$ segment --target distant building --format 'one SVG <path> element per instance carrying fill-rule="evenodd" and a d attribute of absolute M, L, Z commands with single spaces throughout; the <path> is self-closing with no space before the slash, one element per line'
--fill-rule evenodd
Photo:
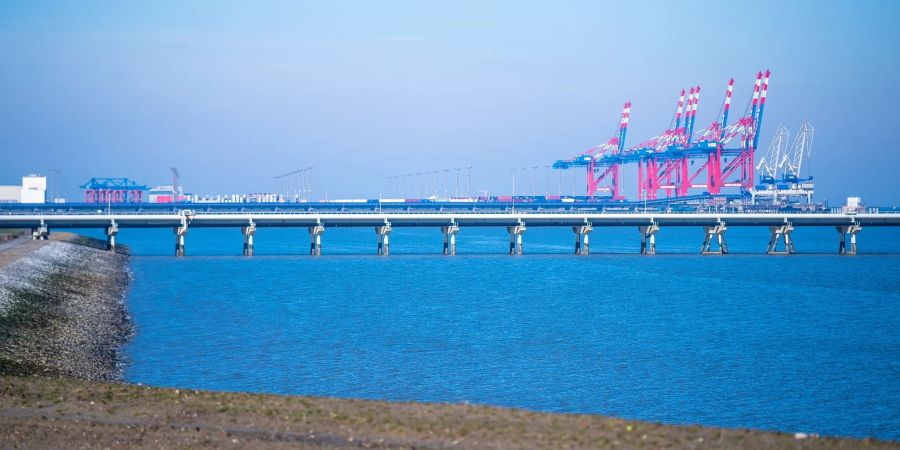
<path fill-rule="evenodd" d="M 47 177 L 33 174 L 23 177 L 22 182 L 22 192 L 21 203 L 44 203 L 46 199 L 47 181 Z"/>
<path fill-rule="evenodd" d="M 148 196 L 149 203 L 164 203 L 183 202 L 190 201 L 189 196 L 183 194 L 181 186 L 178 186 L 177 191 L 173 185 L 161 185 L 150 189 Z"/>
<path fill-rule="evenodd" d="M 842 208 L 842 213 L 848 214 L 865 213 L 866 209 L 861 197 L 848 197 L 846 204 Z"/>
<path fill-rule="evenodd" d="M 186 202 L 199 203 L 279 203 L 285 201 L 284 197 L 278 194 L 272 193 L 253 193 L 249 194 L 230 194 L 198 195 L 186 194 L 184 197 Z"/>
<path fill-rule="evenodd" d="M 21 202 L 21 194 L 22 186 L 7 185 L 9 186 L 0 186 L 0 203 L 17 203 Z"/>
<path fill-rule="evenodd" d="M 0 203 L 25 203 L 40 204 L 45 203 L 46 199 L 47 180 L 45 176 L 34 174 L 30 174 L 22 177 L 22 185 L 14 185 L 0 186 Z"/>
<path fill-rule="evenodd" d="M 172 185 L 165 185 L 161 186 L 157 186 L 150 189 L 148 193 L 148 203 L 173 203 L 174 199 L 174 189 Z"/>

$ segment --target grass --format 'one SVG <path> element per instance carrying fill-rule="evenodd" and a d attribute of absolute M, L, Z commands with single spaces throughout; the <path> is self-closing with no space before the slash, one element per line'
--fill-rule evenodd
<path fill-rule="evenodd" d="M 248 448 L 312 447 L 491 448 L 711 448 L 735 449 L 756 448 L 781 449 L 810 448 L 900 448 L 897 442 L 844 439 L 736 429 L 667 425 L 590 415 L 540 413 L 521 410 L 473 405 L 396 402 L 216 392 L 148 387 L 119 383 L 91 382 L 49 377 L 5 377 L 0 377 L 0 417 L 0 442 L 16 447 L 42 448 L 59 447 L 175 447 L 210 448 L 235 445 Z"/>

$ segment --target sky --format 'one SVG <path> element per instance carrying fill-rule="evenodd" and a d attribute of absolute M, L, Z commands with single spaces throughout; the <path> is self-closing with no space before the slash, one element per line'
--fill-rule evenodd
<path fill-rule="evenodd" d="M 274 175 L 312 165 L 313 198 L 371 198 L 397 195 L 389 176 L 471 166 L 472 190 L 507 196 L 512 190 L 512 168 L 539 167 L 536 191 L 544 193 L 547 181 L 544 167 L 610 139 L 624 101 L 632 101 L 627 146 L 663 132 L 671 121 L 680 89 L 699 83 L 703 88 L 697 123 L 705 126 L 717 117 L 728 78 L 735 77 L 734 111 L 744 111 L 757 70 L 773 71 L 761 132 L 759 158 L 781 122 L 793 133 L 805 118 L 817 129 L 811 162 L 805 165 L 816 179 L 816 198 L 839 205 L 850 195 L 860 195 L 869 205 L 900 205 L 900 155 L 891 134 L 900 122 L 900 59 L 895 48 L 900 39 L 900 3 L 868 1 L 639 2 L 419 1 L 148 1 L 144 2 L 1 0 L 0 17 L 0 184 L 16 184 L 24 173 L 60 171 L 57 180 L 62 194 L 77 199 L 80 185 L 92 177 L 127 177 L 151 186 L 170 183 L 169 166 L 178 167 L 185 190 L 196 194 L 272 192 Z M 636 176 L 625 171 L 625 195 L 636 198 Z M 572 171 L 562 177 L 563 193 L 572 193 Z M 549 191 L 556 194 L 560 181 L 553 173 Z M 578 192 L 583 193 L 583 171 L 577 172 Z M 536 189 L 531 177 L 526 192 Z"/>

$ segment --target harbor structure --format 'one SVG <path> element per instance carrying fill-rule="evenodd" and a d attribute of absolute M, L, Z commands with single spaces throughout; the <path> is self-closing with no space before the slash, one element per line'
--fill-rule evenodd
<path fill-rule="evenodd" d="M 719 114 L 708 126 L 701 128 L 696 123 L 701 94 L 701 85 L 681 90 L 670 125 L 661 133 L 631 146 L 626 146 L 626 137 L 631 116 L 632 102 L 625 102 L 616 131 L 609 140 L 566 159 L 557 160 L 552 167 L 556 169 L 584 168 L 586 172 L 586 195 L 599 197 L 612 202 L 624 201 L 622 171 L 626 165 L 637 166 L 637 201 L 652 201 L 662 198 L 678 201 L 696 196 L 715 197 L 731 192 L 740 198 L 749 198 L 751 203 L 764 198 L 774 201 L 804 196 L 809 203 L 813 192 L 812 177 L 804 178 L 799 175 L 803 160 L 810 157 L 814 128 L 804 120 L 791 151 L 787 151 L 787 135 L 780 125 L 769 153 L 755 167 L 755 152 L 759 144 L 771 72 L 767 70 L 758 72 L 746 110 L 735 121 L 731 116 L 734 79 L 727 81 Z M 756 169 L 763 175 L 758 186 L 755 182 Z M 780 180 L 775 177 L 778 171 L 784 175 Z"/>
<path fill-rule="evenodd" d="M 727 187 L 737 187 L 742 192 L 749 192 L 754 186 L 753 162 L 763 117 L 770 73 L 760 71 L 757 75 L 751 102 L 743 116 L 729 125 L 734 78 L 728 81 L 720 114 L 710 125 L 695 132 L 697 113 L 702 89 L 699 85 L 680 92 L 672 121 L 664 132 L 630 147 L 624 146 L 631 114 L 631 102 L 626 102 L 621 115 L 620 124 L 614 136 L 606 143 L 589 149 L 569 159 L 556 161 L 553 167 L 560 169 L 583 167 L 587 169 L 587 195 L 592 196 L 604 191 L 611 200 L 622 200 L 620 170 L 625 164 L 636 164 L 638 200 L 656 200 L 662 193 L 667 197 L 687 197 L 693 190 L 702 189 L 706 195 L 718 195 Z"/>
<path fill-rule="evenodd" d="M 95 176 L 79 187 L 84 190 L 84 203 L 98 203 L 109 204 L 132 203 L 141 203 L 144 197 L 144 193 L 150 190 L 148 187 L 128 178 L 96 178 Z"/>

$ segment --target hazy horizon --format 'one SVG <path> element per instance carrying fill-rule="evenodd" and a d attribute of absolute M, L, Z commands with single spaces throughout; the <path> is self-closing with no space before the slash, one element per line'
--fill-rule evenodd
<path fill-rule="evenodd" d="M 848 195 L 861 195 L 869 205 L 895 205 L 899 200 L 894 177 L 900 161 L 889 134 L 898 119 L 898 59 L 893 48 L 900 40 L 898 3 L 755 2 L 751 4 L 657 2 L 640 7 L 594 2 L 465 2 L 445 5 L 420 2 L 125 2 L 7 2 L 0 9 L 0 51 L 5 57 L 0 79 L 0 142 L 5 158 L 0 167 L 0 184 L 16 184 L 23 174 L 61 169 L 61 194 L 80 199 L 78 186 L 92 177 L 127 177 L 151 186 L 170 183 L 169 166 L 178 166 L 186 191 L 197 194 L 271 192 L 275 175 L 313 165 L 313 197 L 344 197 L 393 196 L 390 175 L 472 166 L 472 189 L 502 196 L 511 193 L 512 168 L 539 166 L 538 194 L 544 193 L 544 167 L 609 139 L 624 101 L 633 102 L 627 146 L 663 132 L 670 121 L 680 89 L 699 83 L 703 88 L 697 123 L 701 128 L 717 117 L 728 78 L 735 77 L 734 120 L 744 111 L 757 70 L 771 69 L 772 76 L 757 162 L 781 122 L 794 134 L 805 118 L 817 128 L 810 170 L 816 181 L 816 198 L 840 205 Z M 626 170 L 623 192 L 635 199 L 635 176 Z M 571 170 L 563 177 L 563 193 L 571 193 Z M 583 170 L 578 171 L 578 194 L 583 194 Z"/>

